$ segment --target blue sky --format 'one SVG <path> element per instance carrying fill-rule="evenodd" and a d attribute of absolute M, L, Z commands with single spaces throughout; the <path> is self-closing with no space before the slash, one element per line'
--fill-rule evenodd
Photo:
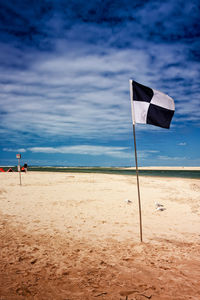
<path fill-rule="evenodd" d="M 156 1 L 123 0 L 119 1 L 74 1 L 51 1 L 47 0 L 39 1 L 8 0 L 0 2 L 0 137 L 0 165 L 17 165 L 16 153 L 22 153 L 22 163 L 26 162 L 31 165 L 86 166 L 134 166 L 133 138 L 129 90 L 129 78 L 168 94 L 175 100 L 176 109 L 170 130 L 164 129 L 149 125 L 136 125 L 139 166 L 200 166 L 199 144 L 200 86 L 200 5 L 198 0 L 184 1 L 180 0 Z"/>

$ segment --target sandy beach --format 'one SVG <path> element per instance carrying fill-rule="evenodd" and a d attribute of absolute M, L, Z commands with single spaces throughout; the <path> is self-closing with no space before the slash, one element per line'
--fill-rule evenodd
<path fill-rule="evenodd" d="M 89 174 L 34 172 L 22 173 L 22 186 L 19 185 L 19 173 L 0 173 L 0 225 L 1 229 L 0 246 L 0 300 L 40 299 L 79 300 L 108 299 L 123 300 L 128 299 L 179 300 L 200 299 L 200 189 L 200 180 L 194 179 L 147 177 L 140 177 L 143 229 L 143 243 L 140 242 L 136 177 L 127 175 Z M 156 210 L 155 202 L 161 203 L 166 210 Z"/>

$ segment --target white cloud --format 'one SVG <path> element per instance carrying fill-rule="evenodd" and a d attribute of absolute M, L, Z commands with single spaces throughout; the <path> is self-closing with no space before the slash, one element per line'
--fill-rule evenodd
<path fill-rule="evenodd" d="M 185 157 L 177 157 L 173 156 L 175 157 L 165 156 L 158 156 L 159 161 L 160 160 L 162 160 L 167 161 L 165 160 L 172 161 L 179 161 L 180 159 L 180 161 L 188 159 Z"/>
<path fill-rule="evenodd" d="M 83 137 L 87 137 L 108 136 L 111 132 L 115 135 L 128 130 L 129 95 L 125 100 L 124 93 L 124 83 L 120 86 L 118 82 L 122 78 L 117 78 L 113 80 L 104 77 L 101 72 L 119 71 L 120 65 L 115 62 L 119 57 L 113 58 L 114 61 L 113 66 L 118 65 L 118 69 L 112 67 L 112 64 L 106 61 L 110 59 L 108 56 L 107 59 L 96 56 L 91 56 L 74 59 L 74 64 L 71 59 L 67 57 L 53 58 L 46 62 L 41 63 L 37 65 L 31 70 L 9 74 L 4 74 L 11 83 L 1 86 L 2 109 L 7 113 L 4 117 L 4 126 L 12 131 L 15 130 L 22 131 L 25 129 L 31 133 L 37 131 L 41 135 L 61 135 Z M 127 80 L 127 89 L 128 87 L 128 78 Z"/>
<path fill-rule="evenodd" d="M 185 142 L 181 142 L 177 144 L 180 146 L 186 146 L 188 144 Z"/>
<path fill-rule="evenodd" d="M 137 151 L 139 159 L 144 159 L 148 158 L 153 155 L 160 152 L 161 151 L 153 150 L 139 150 Z"/>
<path fill-rule="evenodd" d="M 26 152 L 26 149 L 22 148 L 17 149 L 7 148 L 3 148 L 3 151 L 7 152 L 11 152 L 22 153 Z"/>
<path fill-rule="evenodd" d="M 83 145 L 76 145 L 74 146 L 51 147 L 36 147 L 28 148 L 29 151 L 36 153 L 49 153 L 56 154 L 54 153 L 69 154 L 90 155 L 95 155 L 93 156 L 100 155 L 105 155 L 122 158 L 130 158 L 133 156 L 132 155 L 127 147 L 115 147 L 103 146 Z"/>
<path fill-rule="evenodd" d="M 1 107 L 6 113 L 3 117 L 3 121 L 1 126 L 11 132 L 23 132 L 24 130 L 29 134 L 37 134 L 42 137 L 53 136 L 66 136 L 76 138 L 102 139 L 113 140 L 126 138 L 129 133 L 132 129 L 129 90 L 129 79 L 140 70 L 140 74 L 148 72 L 148 56 L 146 51 L 138 50 L 113 50 L 109 49 L 105 55 L 91 54 L 76 52 L 71 54 L 49 55 L 45 57 L 38 55 L 35 61 L 29 69 L 21 71 L 17 70 L 9 71 L 5 71 L 1 79 L 8 84 L 2 84 L 0 91 L 1 97 Z M 134 61 L 130 64 L 130 57 L 134 57 Z M 141 126 L 137 130 L 144 130 Z M 156 130 L 152 126 L 150 130 Z M 140 77 L 141 80 L 146 78 Z"/>
<path fill-rule="evenodd" d="M 173 64 L 178 45 L 168 46 L 164 44 L 159 44 L 159 56 L 155 57 L 157 44 L 149 43 L 147 53 L 144 42 L 137 48 L 127 50 L 106 48 L 103 55 L 93 46 L 89 53 L 88 47 L 66 51 L 66 42 L 59 40 L 59 51 L 51 54 L 41 54 L 35 53 L 35 57 L 28 69 L 19 70 L 6 70 L 0 74 L 0 81 L 4 82 L 0 85 L 1 108 L 3 112 L 0 131 L 10 140 L 16 135 L 16 142 L 21 132 L 26 132 L 28 136 L 36 135 L 42 138 L 67 138 L 108 141 L 127 139 L 132 130 L 131 113 L 129 95 L 129 79 L 132 78 L 153 88 L 161 89 L 157 84 L 164 82 L 159 76 L 175 79 L 179 72 L 186 78 L 191 79 L 197 72 L 193 65 L 192 71 L 180 63 L 184 60 L 183 53 L 178 56 L 178 65 L 170 68 L 166 67 L 166 62 Z M 199 113 L 197 109 L 199 98 L 193 98 L 188 101 L 188 97 L 182 97 L 183 92 L 172 90 L 174 95 L 178 94 L 176 101 L 176 109 L 173 126 L 179 122 L 191 120 L 195 122 L 199 120 Z M 137 131 L 164 131 L 160 127 L 137 125 Z M 151 57 L 154 57 L 154 69 L 152 66 Z M 34 54 L 29 54 L 30 59 Z M 166 89 L 161 91 L 168 92 Z M 161 68 L 162 72 L 158 72 Z"/>

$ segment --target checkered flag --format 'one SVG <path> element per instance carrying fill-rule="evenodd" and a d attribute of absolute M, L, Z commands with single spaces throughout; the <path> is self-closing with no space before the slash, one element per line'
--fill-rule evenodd
<path fill-rule="evenodd" d="M 138 123 L 155 125 L 160 127 L 169 129 L 172 118 L 174 114 L 175 109 L 175 105 L 173 99 L 167 95 L 159 91 L 150 88 L 140 84 L 132 80 L 130 80 L 131 103 L 132 111 L 133 124 Z"/>

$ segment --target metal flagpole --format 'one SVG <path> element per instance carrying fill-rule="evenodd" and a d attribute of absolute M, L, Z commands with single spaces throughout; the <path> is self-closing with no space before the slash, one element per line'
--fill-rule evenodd
<path fill-rule="evenodd" d="M 130 86 L 130 90 L 131 108 L 132 113 L 133 127 L 134 145 L 135 154 L 136 172 L 137 183 L 138 199 L 139 212 L 140 228 L 140 241 L 143 242 L 142 233 L 142 221 L 141 206 L 140 195 L 139 178 L 138 168 L 137 153 L 136 141 L 135 126 L 134 110 L 133 103 L 133 93 L 132 80 L 129 80 Z"/>
<path fill-rule="evenodd" d="M 21 180 L 21 170 L 20 163 L 20 159 L 18 159 L 18 169 L 20 181 L 20 185 L 22 185 Z"/>
<path fill-rule="evenodd" d="M 20 162 L 21 154 L 17 154 L 16 157 L 18 160 L 18 168 L 20 183 L 20 187 L 22 185 L 21 180 L 21 171 Z"/>

